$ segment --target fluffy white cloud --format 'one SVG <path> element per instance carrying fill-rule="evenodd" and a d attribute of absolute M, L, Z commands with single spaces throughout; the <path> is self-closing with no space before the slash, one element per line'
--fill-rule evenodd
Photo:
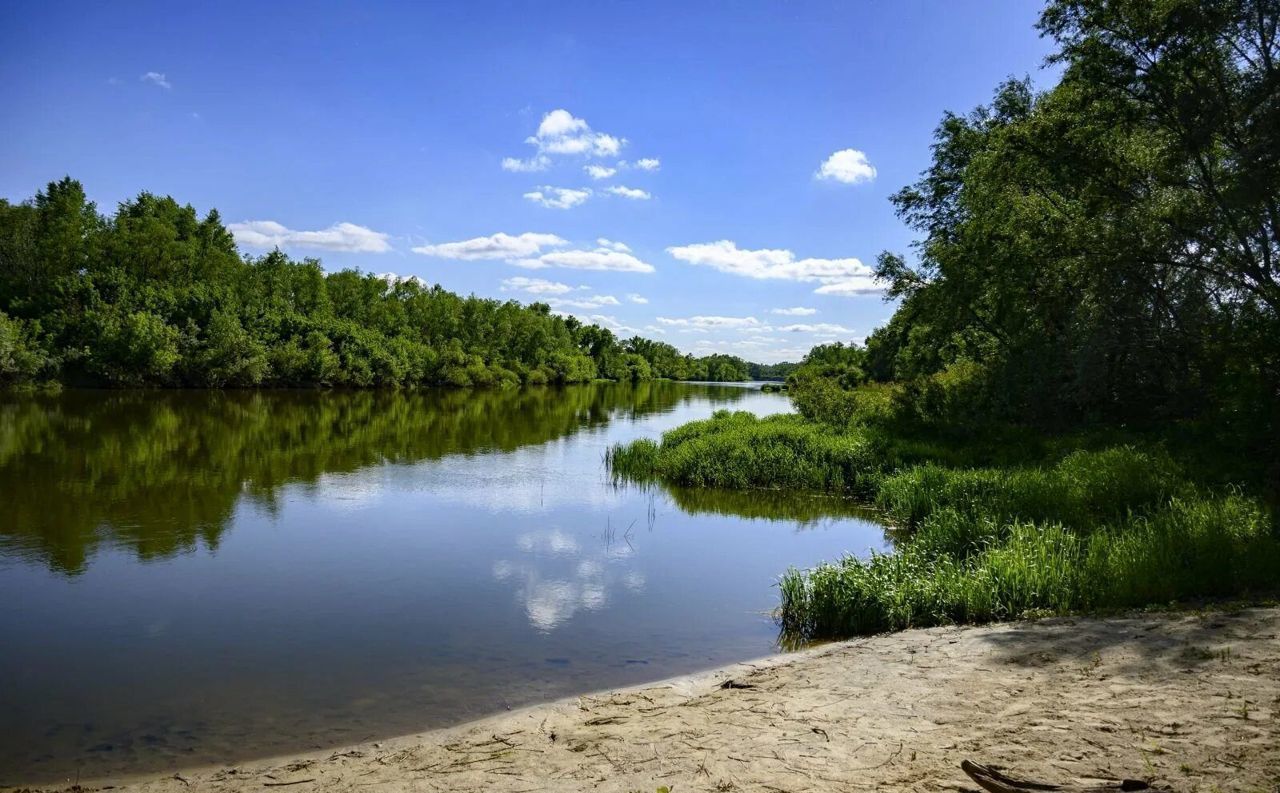
<path fill-rule="evenodd" d="M 621 242 L 614 241 L 604 238 L 597 238 L 597 246 L 621 252 L 630 252 L 631 250 L 627 245 Z"/>
<path fill-rule="evenodd" d="M 642 158 L 635 162 L 634 167 L 642 170 L 651 171 L 658 170 L 660 167 L 660 160 L 656 158 Z"/>
<path fill-rule="evenodd" d="M 594 180 L 606 179 L 616 174 L 618 169 L 595 164 L 584 166 L 583 170 Z"/>
<path fill-rule="evenodd" d="M 554 251 L 543 254 L 535 258 L 528 258 L 511 262 L 518 266 L 534 269 L 553 267 L 587 270 L 649 273 L 654 272 L 654 267 L 631 254 L 603 247 L 592 250 L 576 250 Z"/>
<path fill-rule="evenodd" d="M 841 182 L 847 184 L 858 184 L 872 181 L 876 175 L 876 170 L 869 162 L 865 153 L 855 149 L 844 149 L 834 153 L 823 162 L 815 174 L 816 178 Z"/>
<path fill-rule="evenodd" d="M 456 242 L 419 246 L 412 248 L 413 252 L 435 257 L 462 260 L 509 260 L 539 255 L 544 248 L 554 248 L 568 245 L 567 241 L 553 234 L 525 232 L 519 235 L 511 235 L 500 232 L 487 237 L 479 237 Z"/>
<path fill-rule="evenodd" d="M 649 302 L 648 298 L 636 293 L 631 293 L 626 296 L 628 301 L 635 304 L 648 304 Z"/>
<path fill-rule="evenodd" d="M 389 235 L 352 223 L 338 223 L 326 229 L 313 231 L 292 230 L 275 221 L 246 221 L 226 226 L 240 244 L 255 248 L 308 248 L 335 251 L 367 253 L 379 253 L 391 250 Z"/>
<path fill-rule="evenodd" d="M 148 82 L 165 89 L 171 89 L 171 84 L 167 79 L 165 74 L 152 71 L 143 74 L 139 79 L 144 82 Z"/>
<path fill-rule="evenodd" d="M 810 316 L 817 313 L 817 309 L 805 307 L 790 307 L 788 308 L 775 308 L 770 310 L 770 314 L 786 316 Z"/>
<path fill-rule="evenodd" d="M 641 189 L 617 185 L 605 188 L 608 193 L 634 200 L 647 200 L 651 198 L 651 194 Z"/>
<path fill-rule="evenodd" d="M 510 157 L 504 158 L 501 163 L 503 170 L 514 172 L 535 172 L 547 170 L 551 163 L 550 158 L 543 154 L 539 154 L 526 160 Z"/>
<path fill-rule="evenodd" d="M 530 278 L 522 276 L 516 276 L 502 280 L 501 285 L 502 291 L 515 291 L 538 295 L 560 295 L 575 291 L 575 287 L 566 284 L 538 278 Z"/>
<path fill-rule="evenodd" d="M 817 323 L 813 324 L 796 324 L 781 326 L 776 329 L 783 332 L 802 333 L 845 334 L 853 333 L 853 330 L 837 324 L 825 323 Z"/>
<path fill-rule="evenodd" d="M 578 189 L 541 186 L 536 190 L 523 194 L 524 198 L 549 208 L 568 209 L 583 203 L 592 195 L 592 191 L 586 188 Z"/>
<path fill-rule="evenodd" d="M 702 330 L 729 330 L 760 329 L 767 328 L 767 325 L 754 317 L 699 316 L 678 318 L 656 317 L 658 324 Z"/>
<path fill-rule="evenodd" d="M 526 143 L 536 146 L 540 154 L 559 154 L 597 156 L 601 157 L 616 156 L 626 140 L 605 133 L 595 132 L 585 120 L 575 117 L 565 109 L 557 109 L 545 114 L 534 136 L 526 138 Z"/>
<path fill-rule="evenodd" d="M 790 250 L 780 249 L 747 250 L 738 248 L 734 242 L 727 240 L 714 242 L 672 247 L 666 249 L 674 258 L 692 264 L 708 266 L 725 273 L 757 279 L 772 279 L 808 282 L 818 282 L 823 285 L 814 291 L 820 294 L 848 295 L 884 291 L 875 282 L 872 270 L 856 258 L 836 259 L 810 258 L 798 260 Z"/>

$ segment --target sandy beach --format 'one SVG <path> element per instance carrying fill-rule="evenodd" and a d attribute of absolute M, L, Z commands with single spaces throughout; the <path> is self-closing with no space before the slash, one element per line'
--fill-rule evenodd
<path fill-rule="evenodd" d="M 170 775 L 82 782 L 81 790 L 123 790 L 141 793 L 205 790 L 233 793 L 281 788 L 293 791 L 659 791 L 954 790 L 974 787 L 958 768 L 963 758 L 1005 767 L 1013 774 L 1056 783 L 1102 778 L 1140 778 L 1178 791 L 1280 791 L 1280 608 L 1256 608 L 1230 612 L 1151 614 L 1105 619 L 1057 619 L 990 626 L 917 630 L 844 642 L 657 683 L 514 711 L 454 728 L 306 755 L 179 771 Z M 30 790 L 52 791 L 76 788 L 53 786 Z"/>

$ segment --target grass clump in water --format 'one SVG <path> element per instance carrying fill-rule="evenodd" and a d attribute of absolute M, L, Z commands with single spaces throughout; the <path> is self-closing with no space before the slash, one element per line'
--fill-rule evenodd
<path fill-rule="evenodd" d="M 606 455 L 606 462 L 613 477 L 641 481 L 656 479 L 673 484 L 694 487 L 715 487 L 731 489 L 778 488 L 835 492 L 856 491 L 880 471 L 872 445 L 859 435 L 833 433 L 796 415 L 781 415 L 759 418 L 750 413 L 719 411 L 710 419 L 692 422 L 663 434 L 660 444 L 647 439 L 613 447 Z"/>

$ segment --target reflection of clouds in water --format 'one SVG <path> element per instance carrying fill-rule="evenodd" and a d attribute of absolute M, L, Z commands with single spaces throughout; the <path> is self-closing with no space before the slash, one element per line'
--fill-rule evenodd
<path fill-rule="evenodd" d="M 517 546 L 523 551 L 533 553 L 549 553 L 555 555 L 573 555 L 579 553 L 579 546 L 575 538 L 557 529 L 546 532 L 531 532 L 520 535 L 517 539 Z"/>
<path fill-rule="evenodd" d="M 580 610 L 597 611 L 607 606 L 609 586 L 619 584 L 632 593 L 643 592 L 645 577 L 640 572 L 632 570 L 619 575 L 616 567 L 609 564 L 611 559 L 619 562 L 619 555 L 603 547 L 586 555 L 577 539 L 559 529 L 526 533 L 517 537 L 516 546 L 530 557 L 519 561 L 499 560 L 492 566 L 495 580 L 515 583 L 517 600 L 523 605 L 530 623 L 539 630 L 547 633 L 565 622 Z M 555 574 L 545 570 L 548 565 L 563 568 Z"/>

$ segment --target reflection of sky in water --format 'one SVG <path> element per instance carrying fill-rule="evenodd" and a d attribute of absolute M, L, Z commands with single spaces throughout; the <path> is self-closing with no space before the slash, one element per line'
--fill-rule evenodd
<path fill-rule="evenodd" d="M 644 589 L 645 577 L 642 572 L 620 567 L 631 554 L 630 538 L 623 536 L 621 548 L 614 546 L 611 538 L 585 546 L 572 536 L 559 529 L 525 533 L 516 538 L 516 547 L 524 553 L 515 559 L 500 559 L 493 564 L 493 575 L 496 580 L 514 585 L 517 600 L 524 609 L 531 624 L 540 631 L 550 632 L 580 610 L 595 611 L 607 606 L 610 589 L 620 587 L 638 595 Z"/>
<path fill-rule="evenodd" d="M 315 443 L 299 458 L 289 438 L 252 453 L 277 455 L 308 474 L 291 479 L 288 465 L 267 496 L 228 464 L 229 501 L 198 502 L 198 479 L 221 473 L 178 464 L 161 500 L 146 486 L 135 503 L 108 499 L 100 489 L 84 492 L 103 501 L 84 523 L 111 540 L 68 562 L 75 576 L 49 569 L 40 556 L 0 551 L 0 634 L 7 644 L 0 670 L 0 782 L 46 757 L 86 772 L 169 762 L 222 762 L 250 745 L 270 754 L 408 732 L 492 713 L 500 707 L 651 680 L 772 652 L 777 628 L 765 614 L 777 603 L 776 578 L 784 569 L 884 545 L 881 529 L 837 508 L 829 520 L 811 498 L 795 512 L 773 512 L 778 495 L 689 493 L 614 486 L 602 461 L 608 446 L 661 432 L 721 408 L 703 395 L 645 415 L 617 409 L 609 422 L 536 439 L 504 452 L 483 445 L 436 457 L 393 452 L 402 439 L 396 425 L 334 463 L 332 442 Z M 221 516 L 223 531 L 165 544 L 188 502 L 199 521 Z M 284 395 L 302 412 L 360 404 L 364 396 Z M 755 392 L 730 405 L 762 414 L 789 410 L 786 398 Z M 38 503 L 25 514 L 39 517 L 71 499 Z M 349 426 L 356 434 L 371 420 L 361 412 Z M 220 439 L 216 420 L 202 437 L 207 444 Z M 186 422 L 209 412 L 197 401 Z M 390 409 L 408 410 L 394 395 L 385 398 Z M 16 535 L 21 550 L 40 535 Z M 119 528 L 141 522 L 148 528 L 131 533 Z M 112 753 L 88 751 L 110 743 Z M 121 439 L 136 435 L 126 423 Z"/>

